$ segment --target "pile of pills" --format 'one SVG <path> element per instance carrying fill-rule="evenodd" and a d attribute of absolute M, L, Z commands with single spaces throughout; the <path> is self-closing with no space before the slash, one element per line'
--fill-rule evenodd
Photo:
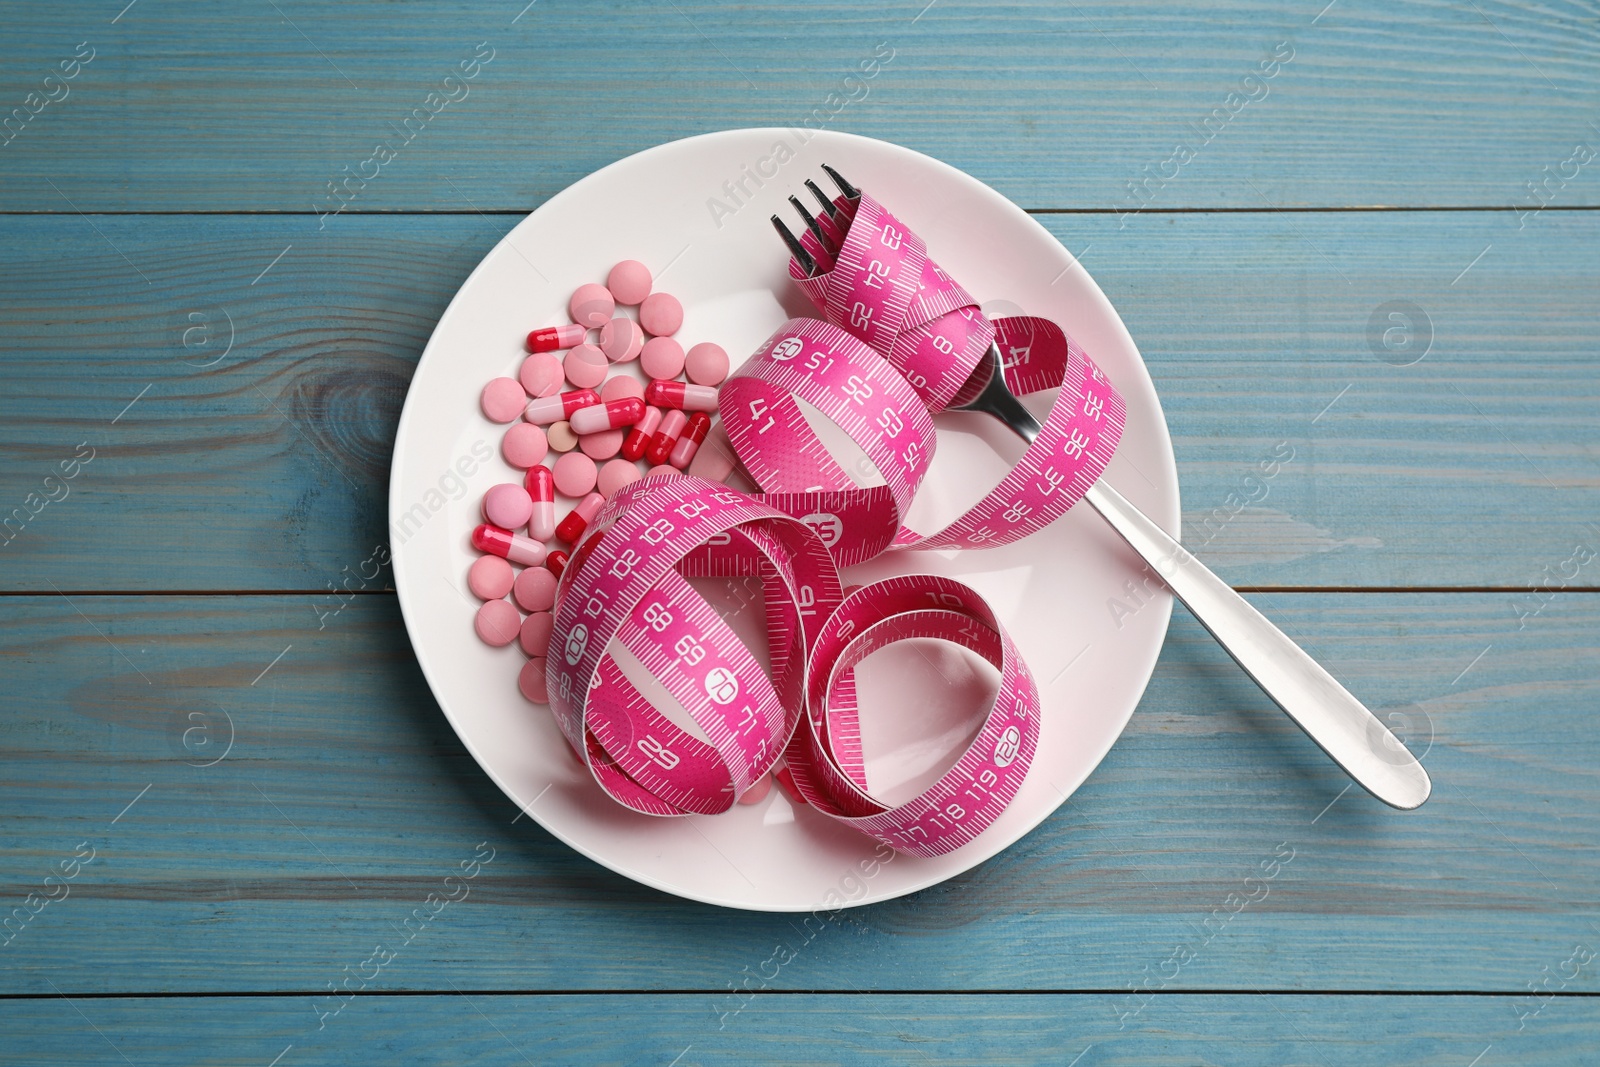
<path fill-rule="evenodd" d="M 483 602 L 473 623 L 479 639 L 496 648 L 516 643 L 529 658 L 519 673 L 518 688 L 530 702 L 547 703 L 544 659 L 549 646 L 557 581 L 573 546 L 609 496 L 642 476 L 683 471 L 721 482 L 734 468 L 733 452 L 715 419 L 719 387 L 729 372 L 729 356 L 720 345 L 703 341 L 685 351 L 675 336 L 683 323 L 683 306 L 676 297 L 653 289 L 654 279 L 645 264 L 629 259 L 612 267 L 605 284 L 580 284 L 569 301 L 571 323 L 532 330 L 525 339 L 527 354 L 515 377 L 495 377 L 481 391 L 481 410 L 490 421 L 507 426 L 500 448 L 506 463 L 524 472 L 522 480 L 491 486 L 481 503 L 484 522 L 471 535 L 479 556 L 466 576 L 471 593 Z M 637 319 L 618 314 L 621 306 L 637 307 Z"/>

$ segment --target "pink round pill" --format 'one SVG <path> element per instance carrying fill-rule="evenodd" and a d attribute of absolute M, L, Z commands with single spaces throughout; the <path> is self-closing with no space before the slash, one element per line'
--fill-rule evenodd
<path fill-rule="evenodd" d="M 727 376 L 730 364 L 729 358 L 725 350 L 715 343 L 706 342 L 695 345 L 688 350 L 685 359 L 685 368 L 690 381 L 697 384 L 709 386 L 719 385 Z"/>
<path fill-rule="evenodd" d="M 529 566 L 516 575 L 512 591 L 517 604 L 523 609 L 530 612 L 547 612 L 554 606 L 557 581 L 555 575 L 543 566 Z"/>
<path fill-rule="evenodd" d="M 521 623 L 519 613 L 515 607 L 503 599 L 488 600 L 479 608 L 474 621 L 474 629 L 481 640 L 494 647 L 503 647 L 518 639 Z"/>
<path fill-rule="evenodd" d="M 479 556 L 469 569 L 468 586 L 472 593 L 481 599 L 488 601 L 503 599 L 512 589 L 515 577 L 511 565 L 503 558 L 492 555 Z"/>
<path fill-rule="evenodd" d="M 644 299 L 640 306 L 639 315 L 640 324 L 653 335 L 664 336 L 673 334 L 681 327 L 683 319 L 683 311 L 681 303 L 674 297 L 664 292 L 654 292 Z"/>
<path fill-rule="evenodd" d="M 546 678 L 546 663 L 544 658 L 535 658 L 527 661 L 520 670 L 518 678 L 518 688 L 522 695 L 533 704 L 548 704 L 548 694 Z M 571 745 L 564 746 L 571 751 Z"/>
<path fill-rule="evenodd" d="M 524 470 L 540 464 L 548 453 L 548 442 L 544 431 L 541 427 L 525 422 L 520 422 L 507 430 L 502 442 L 502 454 L 508 463 Z"/>
<path fill-rule="evenodd" d="M 519 640 L 523 651 L 530 657 L 542 658 L 547 654 L 554 623 L 553 615 L 546 610 L 528 615 L 522 622 L 519 633 Z"/>
<path fill-rule="evenodd" d="M 562 388 L 564 375 L 561 360 L 549 352 L 531 354 L 525 358 L 519 370 L 518 381 L 529 396 L 536 397 L 551 396 Z"/>
<path fill-rule="evenodd" d="M 686 355 L 681 345 L 675 340 L 669 337 L 654 337 L 645 343 L 641 356 L 641 367 L 649 378 L 668 380 L 676 378 L 683 371 Z"/>
<path fill-rule="evenodd" d="M 599 346 L 609 361 L 615 363 L 626 362 L 638 357 L 644 342 L 642 330 L 634 320 L 623 317 L 614 318 L 601 328 Z"/>
<path fill-rule="evenodd" d="M 592 491 L 596 483 L 597 471 L 595 461 L 580 451 L 565 453 L 555 463 L 553 469 L 554 480 L 558 491 L 568 497 L 579 498 Z"/>
<path fill-rule="evenodd" d="M 602 402 L 631 398 L 644 399 L 644 385 L 638 380 L 626 374 L 615 374 L 606 380 L 599 390 Z"/>
<path fill-rule="evenodd" d="M 618 455 L 625 439 L 625 431 L 621 429 L 614 429 L 579 436 L 579 447 L 583 454 L 596 461 L 607 460 Z"/>
<path fill-rule="evenodd" d="M 493 378 L 484 388 L 481 397 L 481 407 L 486 417 L 497 423 L 509 423 L 519 416 L 527 403 L 527 395 L 517 380 L 506 377 Z"/>
<path fill-rule="evenodd" d="M 563 362 L 563 368 L 566 379 L 576 388 L 592 388 L 601 384 L 606 378 L 609 368 L 609 362 L 603 352 L 597 346 L 585 343 L 575 347 L 568 352 Z"/>
<path fill-rule="evenodd" d="M 624 260 L 615 265 L 608 274 L 606 286 L 618 304 L 638 305 L 650 294 L 653 282 L 652 275 L 646 266 L 637 260 Z"/>
<path fill-rule="evenodd" d="M 514 483 L 503 483 L 491 487 L 485 495 L 483 502 L 483 513 L 488 522 L 506 529 L 516 529 L 527 524 L 532 514 L 532 498 L 522 486 Z"/>
<path fill-rule="evenodd" d="M 573 321 L 588 328 L 600 328 L 612 318 L 615 308 L 615 302 L 611 293 L 606 287 L 593 283 L 587 283 L 578 287 L 570 300 L 569 309 Z"/>
<path fill-rule="evenodd" d="M 599 492 L 608 498 L 625 486 L 639 479 L 641 475 L 635 462 L 623 459 L 611 459 L 600 468 L 597 478 L 597 487 Z"/>

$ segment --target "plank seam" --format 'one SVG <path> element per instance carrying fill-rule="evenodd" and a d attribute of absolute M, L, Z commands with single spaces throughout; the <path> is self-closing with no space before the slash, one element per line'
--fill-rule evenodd
<path fill-rule="evenodd" d="M 725 994 L 726 988 L 610 989 L 453 989 L 359 990 L 348 995 L 362 999 L 395 998 L 478 996 L 559 997 L 604 996 L 635 997 L 696 997 Z M 1245 997 L 1340 996 L 1349 997 L 1477 997 L 1503 999 L 1525 998 L 1527 989 L 1506 991 L 1480 990 L 1288 989 L 1208 987 L 1188 989 L 1167 989 L 1151 994 L 1151 998 L 1236 996 Z M 766 989 L 750 994 L 759 997 L 843 996 L 996 997 L 1051 996 L 1056 997 L 1127 996 L 1127 988 L 1045 989 L 849 989 L 808 988 L 804 989 Z M 22 993 L 0 993 L 0 1002 L 67 998 L 88 1000 L 183 999 L 259 999 L 325 995 L 323 990 L 288 990 L 264 991 L 58 992 Z M 1545 992 L 1551 998 L 1573 1000 L 1600 998 L 1600 991 Z"/>

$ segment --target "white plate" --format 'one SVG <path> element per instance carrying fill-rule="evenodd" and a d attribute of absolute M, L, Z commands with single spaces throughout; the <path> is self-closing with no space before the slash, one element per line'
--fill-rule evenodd
<path fill-rule="evenodd" d="M 1142 567 L 1106 524 L 1084 505 L 1023 542 L 990 551 L 897 553 L 851 570 L 846 582 L 915 570 L 950 575 L 973 586 L 996 607 L 1038 681 L 1045 708 L 1037 758 L 1013 804 L 988 831 L 948 856 L 876 862 L 873 842 L 772 791 L 765 801 L 718 816 L 662 819 L 632 814 L 605 796 L 573 756 L 546 709 L 526 703 L 514 684 L 522 653 L 481 645 L 471 629 L 476 603 L 464 589 L 479 501 L 489 485 L 521 479 L 498 455 L 502 430 L 480 415 L 477 395 L 489 377 L 515 374 L 529 328 L 566 322 L 566 301 L 578 283 L 601 280 L 618 259 L 639 258 L 685 306 L 682 341 L 716 340 L 739 362 L 784 319 L 809 309 L 784 272 L 786 259 L 767 219 L 827 163 L 873 194 L 925 238 L 932 255 L 991 311 L 998 301 L 1061 323 L 1106 371 L 1127 401 L 1127 430 L 1106 478 L 1171 532 L 1178 531 L 1179 499 L 1173 453 L 1157 396 L 1132 339 L 1099 287 L 1046 229 L 995 191 L 956 169 L 900 146 L 835 132 L 748 128 L 694 137 L 640 152 L 577 182 L 522 221 L 476 268 L 443 316 L 421 359 L 399 424 L 390 498 L 394 577 L 411 640 L 434 695 L 466 746 L 494 781 L 548 831 L 603 866 L 664 891 L 722 906 L 796 912 L 887 899 L 939 883 L 995 855 L 1048 817 L 1096 767 L 1126 724 L 1149 679 L 1165 634 L 1172 602 L 1164 591 L 1136 601 L 1123 587 Z M 974 416 L 941 416 L 939 449 L 911 522 L 926 531 L 951 518 L 1004 473 L 994 449 L 1013 447 Z M 913 775 L 929 756 L 891 722 L 869 733 L 869 770 L 888 778 Z M 863 695 L 917 684 L 947 722 L 956 700 L 891 650 L 880 655 Z M 1117 622 L 1107 604 L 1115 597 L 1134 611 Z"/>

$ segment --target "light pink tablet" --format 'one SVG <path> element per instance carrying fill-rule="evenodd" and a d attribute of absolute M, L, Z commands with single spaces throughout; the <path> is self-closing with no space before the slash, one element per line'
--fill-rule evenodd
<path fill-rule="evenodd" d="M 563 361 L 563 368 L 566 379 L 578 388 L 592 388 L 601 384 L 605 379 L 609 370 L 609 361 L 599 347 L 589 344 L 583 344 L 575 347 L 569 351 Z"/>
<path fill-rule="evenodd" d="M 639 321 L 646 331 L 657 336 L 666 336 L 676 333 L 683 321 L 683 308 L 677 298 L 662 292 L 654 292 L 644 299 L 640 306 Z"/>
<path fill-rule="evenodd" d="M 638 305 L 650 294 L 653 282 L 652 274 L 645 265 L 635 260 L 624 260 L 615 265 L 608 274 L 606 286 L 618 304 Z"/>
<path fill-rule="evenodd" d="M 516 608 L 506 600 L 489 600 L 479 608 L 475 617 L 474 626 L 476 633 L 485 643 L 495 647 L 503 647 L 518 639 L 520 630 L 521 618 Z"/>
<path fill-rule="evenodd" d="M 641 366 L 645 374 L 652 379 L 670 380 L 677 377 L 684 370 L 685 354 L 681 345 L 675 340 L 669 337 L 653 337 L 645 343 L 641 356 Z"/>
<path fill-rule="evenodd" d="M 596 464 L 591 458 L 581 452 L 569 452 L 558 459 L 552 468 L 557 490 L 566 496 L 576 498 L 581 497 L 593 490 L 597 476 Z"/>
<path fill-rule="evenodd" d="M 615 302 L 611 293 L 606 287 L 593 283 L 585 283 L 575 291 L 569 303 L 569 311 L 574 322 L 589 328 L 599 328 L 612 318 L 615 310 Z"/>
<path fill-rule="evenodd" d="M 603 402 L 631 398 L 644 398 L 644 387 L 643 383 L 627 374 L 617 373 L 608 378 L 601 387 L 599 392 Z"/>
<path fill-rule="evenodd" d="M 624 316 L 611 319 L 600 331 L 599 346 L 609 361 L 615 363 L 629 362 L 639 356 L 644 342 L 643 332 L 638 323 Z"/>
<path fill-rule="evenodd" d="M 618 455 L 624 440 L 626 430 L 614 429 L 579 436 L 579 448 L 583 454 L 596 461 L 608 460 Z"/>
<path fill-rule="evenodd" d="M 518 605 L 524 610 L 530 612 L 548 612 L 554 604 L 557 579 L 550 571 L 542 566 L 524 568 L 516 577 L 513 586 L 513 595 Z"/>
<path fill-rule="evenodd" d="M 611 459 L 600 468 L 597 478 L 597 487 L 599 492 L 608 498 L 623 487 L 640 478 L 641 474 L 635 462 L 624 459 Z"/>
<path fill-rule="evenodd" d="M 506 529 L 516 529 L 526 525 L 532 513 L 533 503 L 531 497 L 523 487 L 514 483 L 501 483 L 490 488 L 485 495 L 483 503 L 483 515 L 488 522 Z"/>
<path fill-rule="evenodd" d="M 475 560 L 469 570 L 468 585 L 472 593 L 479 598 L 488 601 L 503 599 L 513 587 L 515 577 L 511 566 L 505 559 L 491 555 L 484 555 Z"/>
<path fill-rule="evenodd" d="M 519 639 L 522 650 L 530 657 L 543 657 L 547 654 L 554 623 L 553 614 L 548 611 L 541 611 L 529 615 L 522 623 L 519 632 Z"/>
<path fill-rule="evenodd" d="M 690 348 L 685 357 L 685 369 L 690 382 L 707 386 L 717 386 L 726 378 L 730 365 L 729 357 L 722 347 L 714 343 L 704 342 Z"/>
<path fill-rule="evenodd" d="M 562 389 L 564 376 L 561 359 L 550 353 L 546 352 L 529 355 L 524 360 L 518 372 L 518 381 L 530 397 L 543 397 L 552 395 Z"/>
<path fill-rule="evenodd" d="M 528 400 L 524 390 L 517 380 L 507 377 L 499 377 L 492 380 L 485 386 L 481 395 L 481 405 L 484 413 L 491 421 L 499 423 L 509 423 L 519 417 Z"/>
<path fill-rule="evenodd" d="M 508 464 L 523 469 L 528 469 L 541 463 L 549 451 L 545 431 L 538 426 L 525 422 L 519 422 L 508 429 L 502 441 L 502 453 Z"/>
<path fill-rule="evenodd" d="M 546 678 L 546 664 L 543 658 L 529 659 L 520 670 L 518 680 L 519 691 L 530 702 L 538 704 L 548 704 L 548 696 Z M 570 751 L 572 746 L 564 746 Z"/>

